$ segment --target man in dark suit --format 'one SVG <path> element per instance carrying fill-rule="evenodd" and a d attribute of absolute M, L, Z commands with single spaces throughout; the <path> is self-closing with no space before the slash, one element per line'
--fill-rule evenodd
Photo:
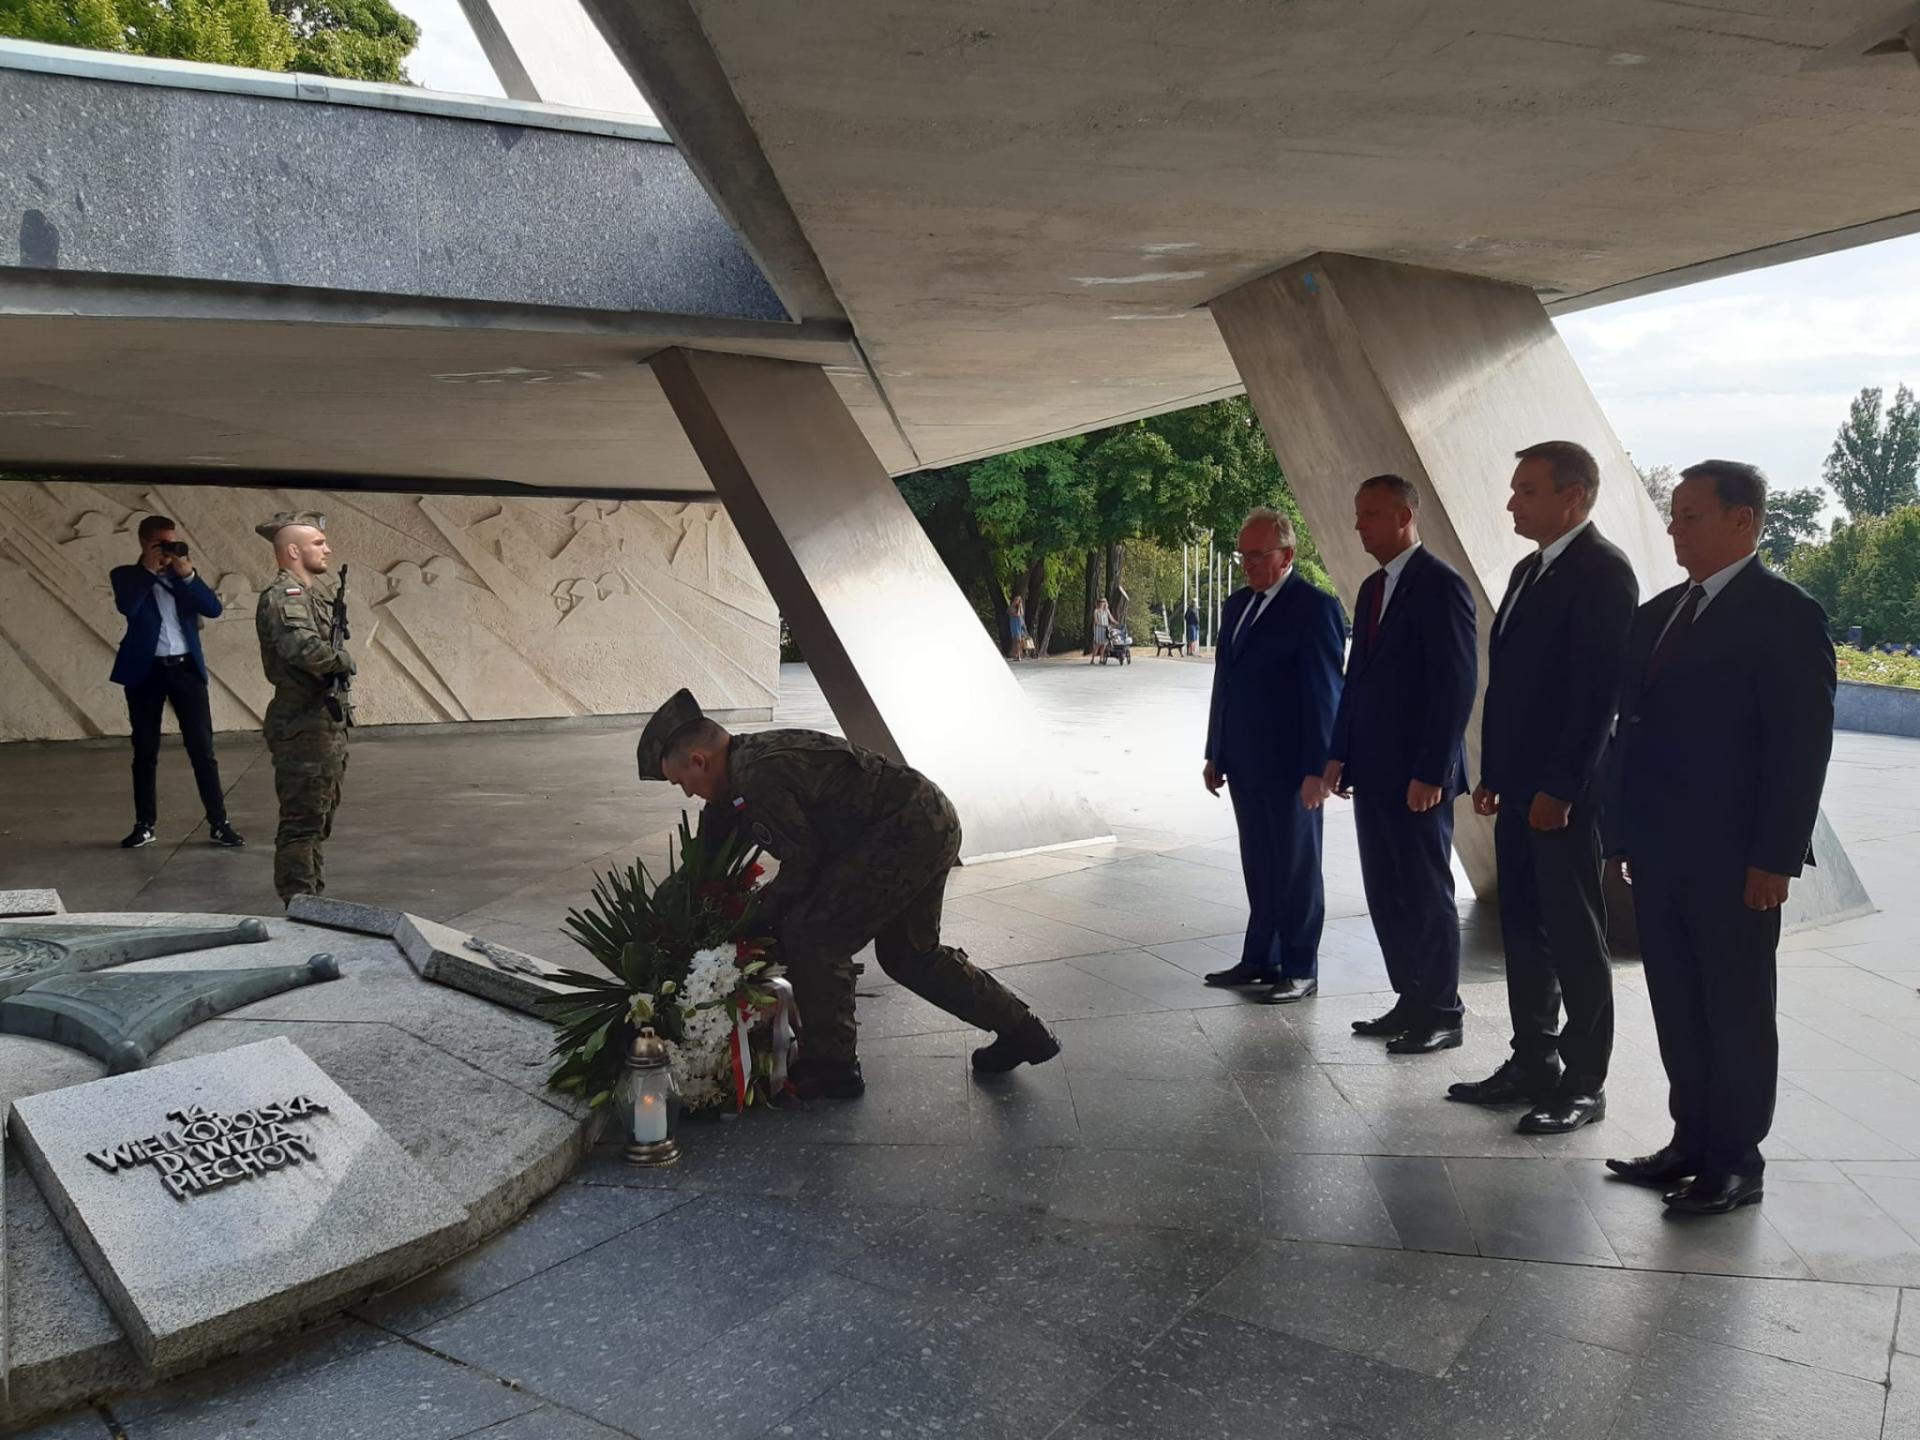
<path fill-rule="evenodd" d="M 1539 547 L 1514 569 L 1492 629 L 1488 686 L 1483 705 L 1482 778 L 1472 797 L 1477 814 L 1493 816 L 1513 1055 L 1485 1080 L 1451 1085 L 1448 1098 L 1478 1104 L 1531 1103 L 1517 1128 L 1523 1133 L 1561 1135 L 1605 1116 L 1604 1086 L 1614 1038 L 1610 959 L 1606 944 L 1599 809 L 1603 760 L 1616 712 L 1621 664 L 1638 596 L 1638 584 L 1625 554 L 1602 537 L 1589 518 L 1601 480 L 1595 457 L 1575 442 L 1547 441 L 1518 452 L 1508 507 L 1516 532 Z"/>
<path fill-rule="evenodd" d="M 1295 1003 L 1317 992 L 1317 954 L 1324 921 L 1322 814 L 1303 805 L 1303 785 L 1319 776 L 1325 766 L 1339 690 L 1343 633 L 1338 602 L 1292 572 L 1296 538 L 1286 516 L 1265 508 L 1250 515 L 1239 536 L 1240 561 L 1249 584 L 1226 601 L 1216 659 L 1203 777 L 1210 794 L 1226 782 L 1234 808 L 1250 914 L 1241 959 L 1233 968 L 1205 976 L 1210 986 L 1266 986 L 1266 1003 Z"/>
<path fill-rule="evenodd" d="M 1673 496 L 1669 533 L 1688 579 L 1638 609 L 1629 641 L 1615 748 L 1617 797 L 1608 814 L 1608 850 L 1627 862 L 1674 1128 L 1672 1141 L 1652 1155 L 1607 1164 L 1621 1178 L 1663 1188 L 1671 1211 L 1723 1213 L 1762 1199 L 1762 1142 L 1771 1126 L 1777 1085 L 1776 961 L 1781 909 L 1792 879 L 1813 859 L 1811 843 L 1831 747 L 1836 676 L 1834 652 L 1821 606 L 1796 586 L 1767 570 L 1754 553 L 1765 520 L 1766 482 L 1752 465 L 1712 459 L 1685 469 Z"/>
<path fill-rule="evenodd" d="M 141 556 L 137 564 L 117 567 L 109 574 L 116 605 L 128 622 L 110 678 L 125 688 L 133 747 L 133 776 L 136 822 L 121 847 L 136 848 L 152 843 L 157 819 L 157 764 L 163 711 L 171 704 L 194 773 L 212 841 L 233 848 L 245 843 L 228 822 L 214 749 L 206 667 L 199 637 L 200 621 L 221 615 L 220 599 L 197 575 L 170 517 L 150 514 L 138 526 Z"/>
<path fill-rule="evenodd" d="M 1451 866 L 1454 799 L 1466 790 L 1464 735 L 1477 684 L 1475 609 L 1470 590 L 1457 572 L 1421 545 L 1417 531 L 1418 490 L 1399 475 L 1379 475 L 1364 481 L 1356 496 L 1356 529 L 1366 550 L 1381 566 L 1362 586 L 1357 601 L 1355 635 L 1326 770 L 1303 791 L 1303 802 L 1317 808 L 1329 793 L 1353 796 L 1365 895 L 1397 1002 L 1380 1017 L 1353 1022 L 1356 1033 L 1387 1037 L 1390 1054 L 1429 1054 L 1462 1044 L 1462 1007 L 1458 995 L 1460 942 Z"/>

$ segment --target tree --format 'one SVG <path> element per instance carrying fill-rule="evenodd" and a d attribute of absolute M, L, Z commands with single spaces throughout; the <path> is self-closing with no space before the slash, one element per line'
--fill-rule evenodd
<path fill-rule="evenodd" d="M 1877 387 L 1864 388 L 1854 399 L 1825 465 L 1824 479 L 1853 519 L 1886 515 L 1920 500 L 1920 408 L 1912 391 L 1902 384 L 1882 416 L 1882 391 Z"/>
<path fill-rule="evenodd" d="M 418 27 L 384 0 L 0 0 L 0 36 L 130 54 L 279 71 L 296 70 L 341 78 L 405 82 L 404 60 L 420 39 Z"/>
<path fill-rule="evenodd" d="M 1663 521 L 1670 519 L 1672 494 L 1677 481 L 1676 471 L 1671 465 L 1665 465 L 1643 468 L 1636 464 L 1635 468 L 1642 484 Z"/>
<path fill-rule="evenodd" d="M 275 14 L 285 22 L 296 46 L 292 68 L 301 72 L 369 81 L 408 83 L 404 62 L 419 41 L 419 27 L 385 0 L 268 0 Z"/>
<path fill-rule="evenodd" d="M 1774 493 L 1767 496 L 1765 519 L 1758 549 L 1773 568 L 1783 568 L 1800 545 L 1817 540 L 1821 532 L 1821 520 L 1826 501 L 1825 492 L 1818 486 Z"/>
<path fill-rule="evenodd" d="M 1858 624 L 1865 642 L 1920 640 L 1920 505 L 1904 507 L 1885 517 L 1870 517 L 1837 525 L 1827 543 L 1801 545 L 1787 566 L 1789 575 L 1823 605 L 1837 634 Z"/>

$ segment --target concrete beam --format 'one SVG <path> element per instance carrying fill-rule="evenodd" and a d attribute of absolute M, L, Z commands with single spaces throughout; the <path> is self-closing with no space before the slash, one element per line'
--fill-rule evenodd
<path fill-rule="evenodd" d="M 1373 473 L 1398 472 L 1421 487 L 1421 538 L 1468 579 L 1478 606 L 1483 683 L 1491 623 L 1511 569 L 1529 550 L 1504 510 L 1517 448 L 1546 439 L 1576 440 L 1598 457 L 1602 478 L 1595 523 L 1633 562 L 1645 599 L 1681 578 L 1670 543 L 1634 468 L 1539 300 L 1528 287 L 1345 255 L 1318 254 L 1213 300 L 1210 308 L 1320 549 L 1350 610 L 1363 579 L 1376 568 L 1353 533 L 1352 497 L 1359 482 Z M 1795 887 L 1796 903 L 1830 916 L 1865 905 L 1864 891 L 1824 822 L 1818 882 Z M 1494 891 L 1492 823 L 1474 815 L 1463 797 L 1457 812 L 1456 848 L 1477 895 Z M 1479 702 L 1468 735 L 1470 762 L 1478 774 Z"/>
<path fill-rule="evenodd" d="M 824 372 L 814 365 L 676 349 L 652 357 L 653 370 L 850 741 L 920 768 L 946 790 L 961 815 L 969 859 L 1108 838 L 1108 830 L 1085 800 L 1062 782 L 1027 700 Z"/>

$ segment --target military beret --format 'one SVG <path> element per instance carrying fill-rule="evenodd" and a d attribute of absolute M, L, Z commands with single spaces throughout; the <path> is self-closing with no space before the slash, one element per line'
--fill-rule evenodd
<path fill-rule="evenodd" d="M 289 526 L 300 525 L 308 526 L 324 531 L 326 527 L 327 517 L 322 513 L 310 511 L 278 512 L 267 521 L 255 527 L 257 534 L 270 542 L 274 541 L 281 530 Z"/>
<path fill-rule="evenodd" d="M 703 712 L 689 690 L 682 688 L 656 711 L 643 730 L 637 746 L 638 775 L 644 780 L 665 779 L 662 769 L 664 753 L 670 741 L 679 731 L 703 718 Z"/>

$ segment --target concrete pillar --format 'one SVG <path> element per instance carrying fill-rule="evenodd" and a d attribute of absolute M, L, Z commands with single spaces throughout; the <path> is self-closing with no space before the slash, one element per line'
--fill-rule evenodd
<path fill-rule="evenodd" d="M 652 110 L 621 62 L 577 0 L 459 0 L 475 36 L 509 99 L 604 111 L 653 120 Z"/>
<path fill-rule="evenodd" d="M 1644 599 L 1682 578 L 1663 525 L 1623 448 L 1537 297 L 1526 287 L 1345 255 L 1321 253 L 1223 295 L 1210 308 L 1328 567 L 1351 611 L 1360 584 L 1376 567 L 1352 532 L 1352 498 L 1359 481 L 1375 473 L 1397 472 L 1419 485 L 1421 538 L 1468 579 L 1479 611 L 1483 682 L 1490 625 L 1511 569 L 1529 550 L 1504 510 L 1516 449 L 1548 438 L 1578 441 L 1597 457 L 1603 479 L 1594 522 L 1633 561 Z M 1864 907 L 1865 893 L 1823 819 L 1819 875 L 1795 887 L 1796 905 L 1830 915 Z M 1457 811 L 1457 852 L 1477 895 L 1493 892 L 1492 822 L 1475 816 L 1464 796 Z M 1702 437 L 1702 452 L 1738 451 L 1737 437 Z M 1477 702 L 1467 744 L 1477 777 L 1480 714 Z"/>
<path fill-rule="evenodd" d="M 652 358 L 654 372 L 849 739 L 917 767 L 941 785 L 961 813 L 967 857 L 980 858 L 1108 838 L 1109 830 L 1068 781 L 1010 670 L 824 373 L 816 366 L 763 358 L 672 349 Z"/>

